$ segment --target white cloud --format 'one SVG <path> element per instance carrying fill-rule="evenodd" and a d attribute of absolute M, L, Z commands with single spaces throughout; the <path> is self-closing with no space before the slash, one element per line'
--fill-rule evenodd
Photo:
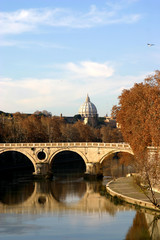
<path fill-rule="evenodd" d="M 110 9 L 105 8 L 99 9 L 93 4 L 86 13 L 73 11 L 73 10 L 61 8 L 51 8 L 53 9 L 46 8 L 36 9 L 38 8 L 23 10 L 25 9 L 18 10 L 14 12 L 0 12 L 0 34 L 19 34 L 25 32 L 29 32 L 34 31 L 40 27 L 46 26 L 57 27 L 82 28 L 88 28 L 105 25 L 111 24 L 126 23 L 133 23 L 139 20 L 141 16 L 138 14 L 126 14 L 121 12 L 121 9 L 115 8 L 115 6 L 111 6 Z"/>
<path fill-rule="evenodd" d="M 41 79 L 35 78 L 29 78 L 21 79 L 17 80 L 8 78 L 0 78 L 0 88 L 1 104 L 0 109 L 6 111 L 14 112 L 18 111 L 29 112 L 33 112 L 38 109 L 46 109 L 54 113 L 54 108 L 58 109 L 58 113 L 66 111 L 69 115 L 74 107 L 78 112 L 79 103 L 77 107 L 76 103 L 81 99 L 85 99 L 87 92 L 91 97 L 96 96 L 101 96 L 103 95 L 110 98 L 114 98 L 120 95 L 123 88 L 128 88 L 132 87 L 135 82 L 142 82 L 147 75 L 131 76 L 119 76 L 114 73 L 115 69 L 108 64 L 104 63 L 90 62 L 84 61 L 78 64 L 72 63 L 66 63 L 66 65 L 62 65 L 61 69 L 63 73 L 63 77 L 59 78 L 46 78 Z M 76 114 L 76 110 L 74 113 Z"/>
<path fill-rule="evenodd" d="M 96 78 L 94 77 L 106 78 L 112 76 L 114 71 L 113 67 L 109 66 L 109 64 L 107 63 L 100 63 L 88 61 L 83 61 L 85 62 L 79 62 L 81 63 L 77 64 L 71 62 L 67 64 L 66 65 L 66 69 L 67 69 L 72 72 L 79 75 L 80 77 L 82 76 Z"/>

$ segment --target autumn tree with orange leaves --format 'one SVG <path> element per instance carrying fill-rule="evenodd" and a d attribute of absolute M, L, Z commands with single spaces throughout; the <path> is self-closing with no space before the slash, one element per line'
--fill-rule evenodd
<path fill-rule="evenodd" d="M 147 147 L 152 145 L 156 146 L 160 146 L 160 71 L 156 71 L 154 75 L 148 77 L 141 83 L 135 84 L 132 88 L 128 90 L 124 90 L 119 98 L 119 106 L 117 106 L 117 111 L 116 115 L 117 121 L 120 125 L 122 134 L 123 134 L 124 140 L 130 144 L 135 154 L 139 154 L 145 151 Z M 114 112 L 116 112 L 116 108 L 114 105 Z"/>
<path fill-rule="evenodd" d="M 138 171 L 143 171 L 145 177 L 145 181 L 151 186 L 153 182 L 157 183 L 159 178 L 160 172 L 160 165 L 157 151 L 157 156 L 154 160 L 150 161 L 147 156 L 147 147 L 151 146 L 158 147 L 160 146 L 160 71 L 156 70 L 154 74 L 149 76 L 141 83 L 135 84 L 132 88 L 128 90 L 124 90 L 119 98 L 119 105 L 113 107 L 113 115 L 116 115 L 117 122 L 119 123 L 124 140 L 129 143 L 133 150 L 136 157 L 137 167 L 138 165 Z M 154 204 L 157 204 L 154 198 Z"/>

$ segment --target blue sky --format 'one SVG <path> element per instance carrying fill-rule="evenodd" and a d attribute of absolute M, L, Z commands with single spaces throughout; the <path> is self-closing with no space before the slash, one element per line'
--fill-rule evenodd
<path fill-rule="evenodd" d="M 102 116 L 109 114 L 113 105 L 118 103 L 118 97 L 124 88 L 131 88 L 135 82 L 142 82 L 144 78 L 159 68 L 160 58 L 160 13 L 159 15 L 160 4 L 160 0 L 50 0 L 0 0 L 0 110 L 8 112 L 23 112 L 32 113 L 38 110 L 48 110 L 54 115 L 62 115 L 71 116 L 77 114 L 80 106 L 85 100 L 87 94 L 89 94 L 91 101 L 96 105 L 99 115 Z M 151 47 L 147 46 L 147 42 L 156 44 Z"/>

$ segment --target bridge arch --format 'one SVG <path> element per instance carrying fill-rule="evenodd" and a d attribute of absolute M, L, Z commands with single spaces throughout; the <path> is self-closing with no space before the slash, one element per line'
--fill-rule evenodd
<path fill-rule="evenodd" d="M 33 157 L 27 152 L 22 148 L 23 149 L 4 149 L 1 151 L 0 152 L 0 158 L 3 153 L 12 152 L 20 153 L 21 154 L 28 158 L 28 159 L 32 164 L 35 172 L 36 170 L 36 164 Z"/>
<path fill-rule="evenodd" d="M 81 156 L 85 163 L 89 162 L 87 156 L 82 152 L 81 151 L 74 148 L 62 148 L 64 149 L 59 149 L 52 154 L 50 156 L 48 161 L 50 165 L 53 159 L 57 154 L 61 152 L 68 151 L 74 152 Z"/>
<path fill-rule="evenodd" d="M 115 153 L 123 152 L 124 153 L 128 153 L 132 155 L 134 155 L 133 151 L 131 150 L 130 150 L 125 149 L 127 150 L 123 149 L 125 150 L 121 149 L 117 150 L 119 149 L 116 149 L 112 150 L 109 152 L 103 155 L 99 161 L 100 164 L 102 164 L 105 159 L 111 155 Z"/>
<path fill-rule="evenodd" d="M 72 167 L 74 166 L 72 165 L 74 162 L 74 165 L 79 164 L 75 167 L 74 168 L 75 170 L 78 169 L 78 165 L 80 170 L 84 169 L 83 170 L 84 173 L 86 170 L 86 162 L 88 162 L 88 161 L 85 155 L 80 151 L 74 150 L 76 149 L 64 148 L 66 149 L 62 149 L 55 152 L 50 156 L 49 163 L 49 167 L 51 171 L 52 171 L 55 166 L 56 162 L 58 165 L 58 158 L 60 159 L 61 157 L 61 160 L 64 164 L 64 168 L 65 166 L 65 160 L 67 165 L 67 162 Z M 72 158 L 76 159 L 76 160 L 72 162 Z M 63 168 L 62 166 L 61 168 Z"/>

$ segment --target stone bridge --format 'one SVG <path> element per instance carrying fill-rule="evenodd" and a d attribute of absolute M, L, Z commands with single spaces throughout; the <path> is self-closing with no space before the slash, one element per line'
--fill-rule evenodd
<path fill-rule="evenodd" d="M 86 174 L 95 175 L 102 174 L 101 164 L 105 158 L 111 154 L 118 152 L 125 152 L 133 154 L 133 152 L 129 144 L 123 143 L 108 143 L 86 142 L 65 142 L 63 143 L 0 143 L 0 154 L 10 151 L 15 151 L 24 154 L 32 163 L 34 167 L 34 175 L 45 175 L 51 171 L 52 161 L 54 161 L 54 157 L 59 153 L 65 151 L 71 151 L 76 153 L 81 156 L 85 163 L 86 167 Z"/>

